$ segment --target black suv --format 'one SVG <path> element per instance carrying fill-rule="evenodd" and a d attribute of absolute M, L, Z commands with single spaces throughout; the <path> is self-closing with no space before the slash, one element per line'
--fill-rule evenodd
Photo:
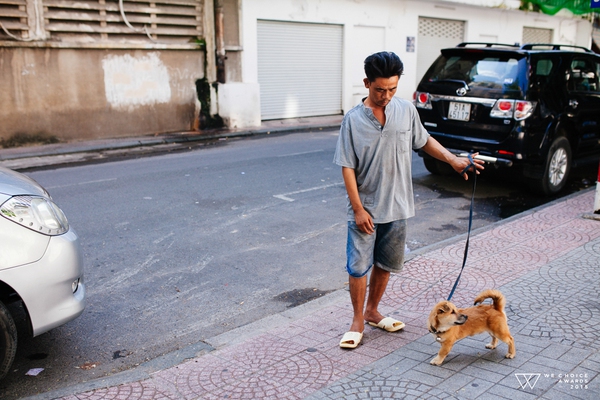
<path fill-rule="evenodd" d="M 485 43 L 461 43 L 456 47 L 441 50 L 441 55 L 428 70 L 419 84 L 414 99 L 422 122 L 432 136 L 449 149 L 456 152 L 478 152 L 482 155 L 496 158 L 500 164 L 509 166 L 530 181 L 536 190 L 548 195 L 556 193 L 564 187 L 572 165 L 599 160 L 600 154 L 600 56 L 583 47 L 548 44 L 527 44 L 523 46 Z M 420 151 L 429 172 L 438 174 L 444 171 L 441 163 Z"/>

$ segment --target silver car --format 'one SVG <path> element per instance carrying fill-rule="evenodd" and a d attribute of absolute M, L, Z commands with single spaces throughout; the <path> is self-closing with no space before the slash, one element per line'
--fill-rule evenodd
<path fill-rule="evenodd" d="M 84 310 L 85 286 L 83 280 L 83 265 L 78 236 L 69 226 L 67 219 L 61 210 L 52 200 L 48 192 L 36 182 L 24 175 L 0 166 L 0 378 L 4 377 L 9 370 L 15 356 L 17 344 L 17 330 L 11 314 L 5 305 L 17 301 L 21 301 L 27 314 L 32 334 L 36 336 L 61 325 L 79 316 Z"/>

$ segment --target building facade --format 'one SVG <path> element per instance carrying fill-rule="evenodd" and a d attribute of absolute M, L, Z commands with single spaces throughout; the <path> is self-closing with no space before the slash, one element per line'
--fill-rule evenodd
<path fill-rule="evenodd" d="M 419 79 L 443 47 L 450 47 L 464 41 L 513 43 L 544 42 L 591 46 L 591 22 L 579 17 L 542 15 L 498 7 L 488 7 L 451 1 L 415 0 L 159 0 L 0 0 L 0 139 L 20 134 L 48 134 L 64 140 L 122 137 L 206 129 L 221 123 L 232 128 L 256 127 L 263 120 L 343 114 L 365 97 L 362 63 L 366 55 L 383 50 L 395 51 L 404 61 L 405 71 L 397 96 L 410 99 Z"/>
<path fill-rule="evenodd" d="M 286 0 L 274 2 L 267 0 L 242 0 L 242 27 L 244 42 L 242 60 L 242 79 L 246 82 L 258 82 L 260 89 L 262 119 L 305 117 L 322 114 L 344 113 L 358 103 L 368 93 L 362 82 L 364 57 L 381 50 L 395 51 L 404 62 L 405 70 L 399 85 L 398 96 L 411 99 L 417 83 L 442 48 L 456 46 L 459 42 L 541 43 L 558 43 L 591 47 L 591 23 L 580 17 L 550 16 L 497 7 L 493 8 L 448 1 L 416 0 L 397 1 L 387 0 L 308 0 L 304 1 Z"/>

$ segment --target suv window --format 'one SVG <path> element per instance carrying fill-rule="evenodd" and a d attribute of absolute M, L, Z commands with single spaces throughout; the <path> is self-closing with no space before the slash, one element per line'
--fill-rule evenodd
<path fill-rule="evenodd" d="M 589 59 L 576 57 L 572 60 L 569 71 L 568 78 L 568 88 L 570 91 L 595 92 L 600 90 L 598 75 L 599 75 L 599 64 Z"/>
<path fill-rule="evenodd" d="M 432 74 L 430 74 L 429 81 L 433 82 L 445 80 L 458 80 L 463 81 L 471 87 L 475 87 L 479 86 L 500 89 L 506 86 L 513 86 L 518 80 L 518 60 L 514 58 L 486 57 L 484 58 L 466 58 L 463 56 L 456 56 L 447 58 L 443 57 L 439 59 L 435 66 Z"/>

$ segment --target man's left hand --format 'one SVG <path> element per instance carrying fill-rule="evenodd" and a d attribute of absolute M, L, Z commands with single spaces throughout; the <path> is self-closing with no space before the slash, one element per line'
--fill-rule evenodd
<path fill-rule="evenodd" d="M 474 158 L 480 153 L 473 153 L 471 155 L 472 163 L 469 158 L 465 157 L 460 157 L 456 156 L 450 164 L 454 170 L 458 173 L 462 175 L 465 180 L 468 180 L 468 171 L 473 171 L 477 174 L 480 174 L 480 170 L 484 170 L 484 161 Z"/>

